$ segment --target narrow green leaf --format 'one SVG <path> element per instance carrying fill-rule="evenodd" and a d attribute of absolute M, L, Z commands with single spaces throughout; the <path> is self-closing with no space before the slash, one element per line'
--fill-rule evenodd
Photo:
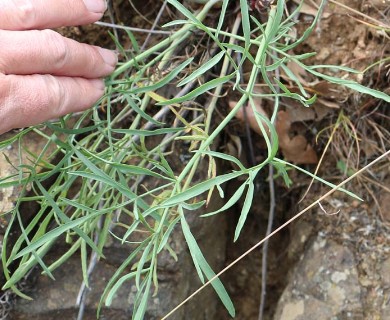
<path fill-rule="evenodd" d="M 145 137 L 150 136 L 160 135 L 169 134 L 173 134 L 184 130 L 186 128 L 177 127 L 179 128 L 166 128 L 151 130 L 143 130 L 133 129 L 135 130 L 127 129 L 113 129 L 110 131 L 117 133 L 132 135 L 145 136 Z"/>
<path fill-rule="evenodd" d="M 300 60 L 304 60 L 306 59 L 314 56 L 318 54 L 315 52 L 310 52 L 308 53 L 298 54 L 293 56 L 294 59 Z"/>
<path fill-rule="evenodd" d="M 312 66 L 308 66 L 308 69 L 312 70 L 321 69 L 335 70 L 344 71 L 350 73 L 357 74 L 361 74 L 361 72 L 355 69 L 348 67 L 344 66 L 330 65 L 314 65 Z M 295 55 L 294 58 L 296 58 Z"/>
<path fill-rule="evenodd" d="M 178 25 L 183 25 L 191 23 L 193 23 L 187 20 L 181 20 L 177 19 L 179 20 L 175 20 L 162 25 L 163 28 L 166 28 Z"/>
<path fill-rule="evenodd" d="M 132 200 L 138 198 L 128 187 L 121 184 L 112 179 L 105 173 L 97 167 L 86 157 L 78 150 L 74 149 L 75 152 L 78 157 L 93 173 L 90 177 L 99 181 L 101 181 L 113 187 L 124 195 L 128 198 Z M 147 210 L 148 206 L 144 201 L 140 200 L 139 205 L 143 210 Z M 82 173 L 78 172 L 77 175 L 88 177 L 89 173 Z"/>
<path fill-rule="evenodd" d="M 295 82 L 300 90 L 301 94 L 306 98 L 308 97 L 308 95 L 299 80 L 295 75 L 288 67 L 283 64 L 281 67 L 289 78 Z"/>
<path fill-rule="evenodd" d="M 236 228 L 234 238 L 234 243 L 238 238 L 244 225 L 251 207 L 253 201 L 254 191 L 254 185 L 253 181 L 256 176 L 255 172 L 251 172 L 250 175 L 249 181 L 249 185 L 247 193 L 241 213 Z"/>
<path fill-rule="evenodd" d="M 285 0 L 278 0 L 276 4 L 277 7 L 275 17 L 273 21 L 271 21 L 272 26 L 267 36 L 266 42 L 270 43 L 276 41 L 277 41 L 277 34 L 280 30 L 281 23 L 283 16 L 285 8 Z"/>
<path fill-rule="evenodd" d="M 245 49 L 248 50 L 250 46 L 250 37 L 251 31 L 249 15 L 248 1 L 246 0 L 240 0 L 240 6 L 242 19 L 242 23 L 241 21 L 244 36 L 245 40 Z"/>
<path fill-rule="evenodd" d="M 64 213 L 62 211 L 51 196 L 42 185 L 40 182 L 36 181 L 37 186 L 45 197 L 48 202 L 55 212 L 58 217 L 65 223 L 72 223 L 72 222 L 68 216 Z M 74 227 L 72 228 L 80 237 L 84 239 L 93 250 L 99 254 L 99 256 L 103 256 L 101 252 L 98 251 L 98 249 L 93 241 L 80 229 L 76 226 L 72 226 Z M 25 250 L 28 248 L 26 246 Z"/>
<path fill-rule="evenodd" d="M 178 86 L 182 86 L 194 80 L 200 76 L 205 74 L 208 70 L 214 67 L 221 59 L 224 55 L 225 53 L 226 52 L 223 51 L 219 52 L 219 53 L 195 70 L 187 77 L 181 81 L 178 85 Z"/>
<path fill-rule="evenodd" d="M 323 74 L 312 69 L 307 69 L 309 72 L 329 82 L 339 84 L 344 86 L 361 93 L 370 95 L 376 98 L 381 99 L 389 103 L 390 103 L 390 96 L 383 92 L 378 91 L 367 87 L 360 84 L 356 82 L 351 80 L 347 80 L 334 77 Z"/>
<path fill-rule="evenodd" d="M 38 263 L 42 268 L 47 275 L 53 280 L 55 280 L 54 276 L 52 274 L 49 270 L 46 265 L 42 260 L 35 250 L 34 249 L 31 253 L 33 257 Z M 16 210 L 16 214 L 18 218 L 19 224 L 20 229 L 22 230 L 22 234 L 25 239 L 27 245 L 30 245 L 31 242 L 30 241 L 27 234 L 26 233 L 23 224 L 18 207 Z M 27 257 L 22 257 L 26 259 L 27 261 Z M 21 263 L 22 264 L 23 262 L 23 258 Z"/>
<path fill-rule="evenodd" d="M 53 131 L 68 134 L 83 134 L 94 131 L 95 130 L 100 127 L 102 127 L 105 122 L 103 121 L 99 123 L 98 123 L 95 125 L 87 127 L 70 129 L 68 128 L 63 128 L 49 122 L 45 123 L 45 125 Z"/>
<path fill-rule="evenodd" d="M 178 1 L 176 0 L 167 0 L 167 2 L 174 6 L 174 8 L 178 10 L 178 11 L 189 19 L 194 23 L 197 25 L 202 25 L 200 21 L 186 8 Z"/>
<path fill-rule="evenodd" d="M 81 241 L 80 252 L 81 266 L 83 278 L 84 284 L 85 282 L 86 287 L 89 287 L 88 267 L 88 265 L 87 258 L 88 260 L 87 247 L 85 241 Z"/>
<path fill-rule="evenodd" d="M 178 216 L 171 222 L 170 222 L 169 226 L 165 232 L 161 240 L 158 248 L 157 253 L 160 253 L 164 248 L 168 241 L 170 235 L 179 221 L 180 220 L 180 216 Z"/>
<path fill-rule="evenodd" d="M 243 165 L 238 159 L 231 155 L 213 151 L 202 151 L 202 154 L 210 155 L 210 156 L 218 158 L 235 163 L 240 169 L 241 170 L 246 170 L 246 169 Z"/>
<path fill-rule="evenodd" d="M 98 306 L 97 315 L 99 316 L 102 305 L 105 300 L 105 305 L 108 306 L 107 303 L 107 296 L 110 291 L 117 281 L 122 273 L 128 266 L 138 254 L 142 248 L 146 245 L 146 241 L 143 241 L 136 249 L 131 252 L 131 253 L 115 272 L 113 276 L 112 276 L 102 294 L 101 299 Z"/>
<path fill-rule="evenodd" d="M 152 283 L 152 278 L 151 276 L 147 276 L 145 280 L 146 281 L 147 281 L 145 290 L 144 292 L 140 303 L 136 310 L 135 314 L 133 317 L 134 320 L 143 320 L 146 310 L 147 306 L 147 302 L 149 298 L 151 285 Z"/>
<path fill-rule="evenodd" d="M 229 0 L 223 0 L 222 7 L 219 15 L 219 19 L 215 35 L 217 39 L 219 35 L 219 34 L 223 24 L 225 21 L 225 17 L 227 9 L 229 2 Z"/>
<path fill-rule="evenodd" d="M 272 161 L 271 163 L 276 169 L 278 174 L 274 175 L 274 179 L 275 178 L 281 175 L 284 181 L 284 182 L 288 188 L 292 185 L 293 182 L 292 181 L 288 175 L 288 173 L 285 165 L 274 161 Z"/>
<path fill-rule="evenodd" d="M 140 54 L 141 52 L 139 45 L 136 38 L 132 32 L 130 30 L 126 29 L 125 31 L 127 35 L 131 42 L 132 49 L 133 49 L 135 54 Z"/>
<path fill-rule="evenodd" d="M 192 187 L 191 187 L 186 190 L 175 195 L 166 200 L 161 203 L 161 207 L 167 207 L 181 203 L 186 201 L 192 198 L 194 198 L 216 186 L 217 185 L 224 183 L 241 175 L 241 172 L 235 172 L 223 175 L 222 175 L 202 182 Z"/>
<path fill-rule="evenodd" d="M 125 275 L 118 279 L 112 287 L 110 291 L 108 293 L 106 299 L 105 305 L 108 307 L 110 307 L 114 298 L 116 297 L 116 294 L 117 292 L 124 283 L 125 282 L 134 278 L 136 273 L 137 272 L 132 272 L 130 273 Z"/>
<path fill-rule="evenodd" d="M 287 166 L 290 166 L 308 175 L 316 180 L 321 182 L 326 185 L 332 188 L 336 188 L 336 185 L 325 180 L 319 177 L 300 167 L 280 159 L 276 158 L 274 158 L 274 161 L 281 163 Z M 339 191 L 343 192 L 356 199 L 360 201 L 364 201 L 364 200 L 353 193 L 343 188 L 338 188 Z"/>
<path fill-rule="evenodd" d="M 199 249 L 196 241 L 190 230 L 189 226 L 184 217 L 184 215 L 182 215 L 180 219 L 182 228 L 183 234 L 185 238 L 195 267 L 199 278 L 204 285 L 205 282 L 204 277 L 198 260 L 198 256 L 197 252 Z"/>
<path fill-rule="evenodd" d="M 231 198 L 219 209 L 215 211 L 201 215 L 200 217 L 208 217 L 225 211 L 233 206 L 241 197 L 244 191 L 246 186 L 248 185 L 248 180 L 247 182 L 242 184 L 235 192 Z"/>
<path fill-rule="evenodd" d="M 152 171 L 152 170 L 138 166 L 118 163 L 112 162 L 114 163 L 110 163 L 111 167 L 115 168 L 119 171 L 125 174 L 140 175 L 151 176 L 156 178 L 163 179 L 171 181 L 175 181 L 172 178 L 163 176 L 163 175 L 157 173 Z"/>
<path fill-rule="evenodd" d="M 304 32 L 302 36 L 294 41 L 289 45 L 283 47 L 283 51 L 288 52 L 292 49 L 303 43 L 312 33 L 312 32 L 317 24 L 318 21 L 322 15 L 320 14 L 316 14 L 311 24 Z M 317 13 L 321 13 L 324 7 L 327 3 L 327 0 L 322 0 L 320 4 Z M 293 13 L 290 17 L 292 18 L 290 19 L 294 19 Z M 302 3 L 303 5 L 303 0 Z"/>
<path fill-rule="evenodd" d="M 225 83 L 234 77 L 235 73 L 232 73 L 232 74 L 222 77 L 211 80 L 200 86 L 195 89 L 187 94 L 181 97 L 176 98 L 161 102 L 158 103 L 158 105 L 169 105 L 179 103 L 193 99 L 210 90 L 215 88 L 216 87 Z"/>
<path fill-rule="evenodd" d="M 29 271 L 38 263 L 37 259 L 33 256 L 31 256 L 28 260 L 19 266 L 13 274 L 4 285 L 1 290 L 9 289 L 8 288 L 12 287 L 26 275 L 28 271 Z M 51 241 L 46 243 L 41 247 L 37 250 L 37 255 L 41 258 L 49 251 L 54 243 L 54 241 Z"/>
<path fill-rule="evenodd" d="M 53 216 L 53 212 L 48 213 L 42 222 L 42 217 L 47 211 L 45 207 L 43 206 L 34 217 L 29 224 L 25 230 L 26 234 L 29 235 L 34 229 L 38 228 L 38 229 L 33 238 L 32 241 L 33 242 L 38 238 L 42 236 L 46 231 L 46 229 Z M 21 236 L 13 243 L 11 252 L 9 256 L 9 262 L 13 261 L 13 260 L 23 244 L 25 243 L 25 237 Z M 18 208 L 16 206 L 15 210 Z"/>
<path fill-rule="evenodd" d="M 136 219 L 132 224 L 127 230 L 123 237 L 122 238 L 122 244 L 124 244 L 127 239 L 138 227 L 140 223 L 139 219 L 139 215 L 135 213 L 135 215 L 134 213 Z M 136 204 L 135 203 L 135 208 L 137 208 Z M 136 211 L 137 209 L 133 210 Z"/>
<path fill-rule="evenodd" d="M 181 213 L 181 223 L 184 234 L 188 245 L 190 246 L 189 242 L 191 243 L 190 253 L 194 255 L 196 260 L 202 270 L 206 276 L 209 281 L 216 275 L 211 268 L 204 257 L 195 239 L 192 234 L 188 225 L 184 217 L 183 211 Z M 221 300 L 230 315 L 233 317 L 235 316 L 235 309 L 233 304 L 227 292 L 219 278 L 215 278 L 211 283 L 211 284 Z"/>
<path fill-rule="evenodd" d="M 100 251 L 103 252 L 104 245 L 106 244 L 108 240 L 107 238 L 109 233 L 110 227 L 113 221 L 112 220 L 114 214 L 113 210 L 105 214 L 103 226 L 99 232 L 99 234 L 97 246 Z"/>
<path fill-rule="evenodd" d="M 82 240 L 82 238 L 78 238 L 78 239 L 65 253 L 48 267 L 48 269 L 52 272 L 64 263 L 80 248 Z"/>
<path fill-rule="evenodd" d="M 269 72 L 275 71 L 277 69 L 281 66 L 283 65 L 287 58 L 285 57 L 284 57 L 281 59 L 275 60 L 277 61 L 272 64 L 267 66 L 266 67 L 266 71 Z"/>
<path fill-rule="evenodd" d="M 142 94 L 140 93 L 155 91 L 160 88 L 168 84 L 173 80 L 174 80 L 179 73 L 193 61 L 193 58 L 189 58 L 191 59 L 186 60 L 181 64 L 180 65 L 175 67 L 169 74 L 157 82 L 151 85 L 149 85 L 132 90 L 131 91 L 132 94 Z"/>
<path fill-rule="evenodd" d="M 80 230 L 79 231 L 78 235 L 79 234 L 81 238 L 85 240 L 85 237 L 90 240 L 86 241 L 90 246 L 98 252 L 96 246 L 89 237 L 88 237 L 83 233 L 81 231 L 77 226 L 78 226 L 89 220 L 94 218 L 102 214 L 99 210 L 96 212 L 83 217 L 73 220 L 67 219 L 65 223 L 52 230 L 51 230 L 35 241 L 20 251 L 15 257 L 15 259 L 25 255 L 42 246 L 46 243 L 58 238 L 62 234 L 72 229 L 76 230 Z M 79 233 L 84 234 L 82 237 Z"/>
<path fill-rule="evenodd" d="M 143 267 L 146 262 L 149 258 L 149 254 L 153 244 L 155 243 L 151 240 L 153 239 L 152 237 L 149 241 L 148 245 L 146 246 L 142 255 L 138 262 L 136 273 L 136 285 L 139 291 L 140 289 L 140 282 L 141 274 L 143 270 Z"/>
<path fill-rule="evenodd" d="M 254 110 L 255 118 L 263 135 L 267 145 L 268 149 L 268 159 L 273 159 L 278 151 L 279 145 L 278 135 L 276 131 L 275 127 L 268 118 L 261 114 L 255 109 Z M 264 127 L 263 123 L 265 123 L 269 130 L 270 135 L 270 139 L 269 140 L 268 133 Z"/>
<path fill-rule="evenodd" d="M 150 122 L 156 125 L 164 125 L 164 123 L 157 121 L 140 108 L 130 95 L 124 93 L 123 95 L 125 98 L 130 107 L 138 114 L 143 118 L 149 122 Z"/>
<path fill-rule="evenodd" d="M 206 202 L 206 200 L 203 200 L 198 202 L 192 203 L 186 203 L 184 202 L 180 204 L 183 208 L 184 209 L 191 211 L 194 211 L 199 209 L 204 206 L 204 205 Z"/>

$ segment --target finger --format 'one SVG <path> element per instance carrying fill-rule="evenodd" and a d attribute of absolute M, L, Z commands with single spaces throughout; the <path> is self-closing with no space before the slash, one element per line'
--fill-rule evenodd
<path fill-rule="evenodd" d="M 49 75 L 33 75 L 29 76 L 9 75 L 0 75 L 0 134 L 8 131 L 14 128 L 24 127 L 38 124 L 42 122 L 62 116 L 69 113 L 84 110 L 92 106 L 104 93 L 104 84 L 102 80 L 96 79 L 87 80 L 82 78 L 56 77 Z"/>
<path fill-rule="evenodd" d="M 88 78 L 98 78 L 106 76 L 113 71 L 117 62 L 116 54 L 108 50 L 84 44 L 79 43 L 73 40 L 63 37 L 59 34 L 51 30 L 33 31 L 8 31 L 0 30 L 0 72 L 7 74 L 49 74 L 67 76 L 76 76 Z"/>
<path fill-rule="evenodd" d="M 54 28 L 64 26 L 71 26 L 87 24 L 99 20 L 106 9 L 106 4 L 105 0 L 52 0 L 0 0 L 0 29 L 13 30 L 20 30 L 39 29 Z"/>

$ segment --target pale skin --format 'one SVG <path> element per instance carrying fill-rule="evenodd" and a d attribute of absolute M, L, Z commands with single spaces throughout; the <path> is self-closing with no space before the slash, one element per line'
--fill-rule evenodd
<path fill-rule="evenodd" d="M 12 129 L 33 125 L 71 113 L 84 110 L 92 106 L 104 93 L 104 83 L 102 79 L 113 71 L 117 62 L 117 57 L 115 53 L 109 50 L 98 47 L 80 43 L 64 37 L 49 29 L 64 26 L 71 26 L 82 25 L 94 22 L 100 19 L 106 9 L 106 4 L 104 0 L 0 0 L 0 135 Z"/>

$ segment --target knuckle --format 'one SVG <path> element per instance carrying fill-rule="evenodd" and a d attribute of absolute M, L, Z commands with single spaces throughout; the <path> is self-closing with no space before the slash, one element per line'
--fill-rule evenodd
<path fill-rule="evenodd" d="M 65 108 L 67 99 L 67 92 L 64 86 L 61 81 L 57 78 L 48 74 L 45 78 L 45 87 L 48 88 L 47 92 L 48 93 L 44 95 L 43 99 L 45 99 L 45 109 L 50 111 L 47 120 L 66 114 Z"/>
<path fill-rule="evenodd" d="M 7 65 L 5 56 L 6 56 L 5 50 L 1 50 L 3 51 L 1 55 L 0 56 L 0 73 L 5 72 Z M 0 48 L 7 48 L 7 41 L 4 41 L 4 39 L 6 39 L 5 35 L 3 30 L 0 30 Z"/>
<path fill-rule="evenodd" d="M 35 114 L 40 115 L 44 114 L 45 107 L 47 103 L 45 99 L 40 90 L 37 89 L 40 87 L 34 87 L 30 85 L 33 81 L 40 82 L 38 76 L 25 76 L 23 81 L 13 81 L 11 89 L 16 103 L 16 108 L 19 115 L 20 121 L 24 122 L 28 122 L 35 118 Z"/>
<path fill-rule="evenodd" d="M 90 67 L 91 71 L 96 69 L 97 66 L 102 65 L 102 57 L 97 48 L 96 47 L 88 46 L 88 48 L 90 52 L 89 56 L 90 58 Z"/>
<path fill-rule="evenodd" d="M 37 124 L 41 122 L 56 118 L 66 113 L 67 97 L 67 91 L 65 87 L 58 78 L 50 75 L 39 75 L 23 76 L 22 79 L 17 76 L 6 76 L 0 73 L 0 134 L 14 128 Z"/>
<path fill-rule="evenodd" d="M 0 105 L 2 105 L 2 101 L 8 94 L 9 93 L 8 84 L 6 77 L 3 73 L 0 73 Z"/>
<path fill-rule="evenodd" d="M 5 110 L 7 109 L 9 92 L 10 91 L 9 84 L 5 75 L 1 73 L 0 74 L 0 113 L 2 121 L 5 121 L 4 116 Z"/>
<path fill-rule="evenodd" d="M 47 29 L 47 30 L 38 31 L 43 35 L 43 43 L 47 43 L 50 48 L 51 52 L 51 61 L 53 69 L 60 71 L 64 68 L 69 61 L 69 49 L 67 46 L 65 39 L 61 35 L 56 32 L 52 30 Z"/>
<path fill-rule="evenodd" d="M 12 76 L 7 76 L 0 72 L 0 134 L 1 134 L 10 130 L 13 128 L 17 127 L 17 120 L 20 119 L 19 114 L 20 116 L 19 110 L 15 110 L 14 106 L 16 101 L 13 99 L 15 94 L 14 90 L 19 90 L 11 80 Z"/>
<path fill-rule="evenodd" d="M 36 21 L 36 11 L 32 2 L 33 1 L 27 0 L 12 0 L 13 5 L 18 10 L 14 13 L 16 13 L 13 18 L 17 21 L 17 25 L 22 29 L 29 29 L 33 27 L 35 25 Z"/>
<path fill-rule="evenodd" d="M 7 65 L 7 64 L 4 57 L 2 56 L 0 56 L 0 72 L 5 72 Z M 0 42 L 0 46 L 1 48 L 1 44 Z"/>
<path fill-rule="evenodd" d="M 32 76 L 25 76 L 25 83 L 14 83 L 12 90 L 17 98 L 19 115 L 20 119 L 30 119 L 25 121 L 31 121 L 31 124 L 36 124 L 39 122 L 52 118 L 59 100 L 58 93 L 59 95 L 58 84 L 54 76 L 46 75 L 34 75 Z"/>

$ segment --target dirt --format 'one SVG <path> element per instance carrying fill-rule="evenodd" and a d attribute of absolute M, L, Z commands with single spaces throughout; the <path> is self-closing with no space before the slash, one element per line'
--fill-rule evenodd
<path fill-rule="evenodd" d="M 262 269 L 262 248 L 258 248 L 227 272 L 223 277 L 224 282 L 226 283 L 235 305 L 237 309 L 237 319 L 256 319 L 259 311 Z M 237 242 L 233 242 L 235 227 L 241 211 L 242 203 L 239 204 L 231 210 L 227 212 L 229 223 L 228 235 L 227 256 L 226 264 L 231 263 L 265 236 L 268 220 L 268 205 L 269 197 L 267 193 L 267 186 L 259 179 L 259 184 L 256 193 L 256 198 L 253 204 L 251 212 L 243 231 L 243 235 L 239 238 Z M 267 303 L 265 311 L 266 315 L 264 319 L 271 319 L 275 311 L 277 301 L 282 293 L 283 288 L 287 285 L 287 279 L 284 275 L 288 273 L 290 267 L 290 263 L 285 263 L 290 236 L 290 232 L 286 230 L 283 232 L 279 233 L 270 241 L 268 251 L 267 286 L 266 299 Z M 289 215 L 292 197 L 287 196 L 285 192 L 280 192 L 277 197 L 277 202 L 281 204 L 276 209 L 275 215 L 274 228 L 278 227 Z M 219 319 L 229 319 L 225 310 L 221 308 Z M 231 184 L 227 189 L 235 191 L 239 185 Z"/>
<path fill-rule="evenodd" d="M 265 319 L 316 319 L 345 319 L 388 319 L 388 277 L 390 256 L 389 227 L 390 198 L 389 192 L 389 170 L 385 163 L 369 175 L 375 179 L 359 178 L 357 183 L 347 186 L 365 199 L 365 204 L 338 195 L 330 197 L 324 204 L 324 208 L 312 211 L 271 240 L 268 260 L 267 301 Z M 316 89 L 320 99 L 310 110 L 295 105 L 287 110 L 297 129 L 304 132 L 307 138 L 311 134 L 329 130 L 328 124 L 334 122 L 342 108 L 351 121 L 347 126 L 352 130 L 359 129 L 359 144 L 354 146 L 351 136 L 342 131 L 337 133 L 331 148 L 325 155 L 319 175 L 332 181 L 341 181 L 343 175 L 337 167 L 338 161 L 344 161 L 355 171 L 366 164 L 368 160 L 389 148 L 389 121 L 382 118 L 389 117 L 388 105 L 375 103 L 374 99 L 351 93 L 347 90 L 334 87 L 319 81 L 306 74 L 301 74 L 307 85 Z M 308 60 L 307 64 L 331 64 L 347 66 L 362 71 L 376 61 L 389 55 L 388 37 L 358 21 L 359 17 L 335 4 L 329 4 L 314 34 L 295 53 L 304 53 L 316 51 L 317 55 Z M 295 305 L 279 299 L 283 290 L 285 298 L 296 289 L 287 285 L 299 280 L 299 270 L 306 267 L 311 259 L 317 259 L 318 264 L 323 263 L 321 255 L 311 256 L 308 261 L 298 264 L 317 236 L 330 242 L 330 248 L 354 258 L 356 270 L 353 286 L 342 282 L 342 289 L 352 296 L 354 292 L 359 292 L 355 302 L 361 308 L 343 316 L 337 315 L 340 310 L 349 310 L 345 305 L 328 311 L 325 306 L 333 303 L 328 301 L 318 304 L 310 300 L 298 312 Z M 257 319 L 260 300 L 260 289 L 261 251 L 256 250 L 229 271 L 226 280 L 230 285 L 238 311 L 238 319 Z M 292 174 L 293 190 L 287 190 L 280 184 L 277 193 L 285 196 L 277 198 L 278 210 L 275 221 L 275 228 L 324 194 L 326 190 L 317 186 L 311 189 L 302 203 L 298 204 L 311 180 L 301 175 Z M 259 205 L 254 205 L 251 213 L 256 217 L 249 221 L 246 236 L 235 245 L 228 246 L 229 263 L 263 237 L 266 224 L 264 202 L 268 201 L 266 194 Z M 388 23 L 389 7 L 383 2 L 340 1 L 345 5 L 369 16 Z M 358 81 L 389 93 L 388 79 L 389 65 L 382 65 L 369 72 L 363 79 L 360 74 L 353 78 Z M 309 140 L 320 156 L 331 135 L 319 135 L 319 141 Z M 311 18 L 309 14 L 300 14 L 297 34 L 302 34 Z M 374 126 L 368 129 L 360 111 L 375 108 L 369 123 Z M 254 142 L 254 151 L 258 158 L 262 145 Z M 384 132 L 381 145 L 377 143 L 379 132 Z M 306 286 L 311 279 L 301 279 Z M 309 171 L 314 171 L 315 166 L 308 166 Z M 252 141 L 258 141 L 253 132 Z M 236 220 L 231 218 L 232 229 Z M 353 148 L 360 148 L 361 155 Z M 327 267 L 323 264 L 315 267 Z M 320 278 L 325 284 L 326 278 Z M 220 319 L 227 319 L 225 314 Z"/>
<path fill-rule="evenodd" d="M 376 18 L 382 22 L 384 17 L 381 13 L 381 9 L 385 15 L 385 6 L 379 6 L 371 1 L 361 1 L 345 0 L 339 2 L 348 7 L 349 10 L 334 3 L 330 2 L 324 11 L 322 18 L 313 35 L 304 43 L 304 52 L 316 51 L 317 55 L 310 59 L 310 64 L 325 64 L 341 66 L 347 66 L 359 70 L 363 70 L 372 63 L 383 57 L 388 43 L 385 36 L 384 38 L 376 28 L 370 28 L 357 20 L 364 18 L 353 13 L 352 9 L 371 17 Z M 310 17 L 303 14 L 300 18 L 301 23 L 298 32 L 300 35 L 304 31 L 305 23 Z"/>

